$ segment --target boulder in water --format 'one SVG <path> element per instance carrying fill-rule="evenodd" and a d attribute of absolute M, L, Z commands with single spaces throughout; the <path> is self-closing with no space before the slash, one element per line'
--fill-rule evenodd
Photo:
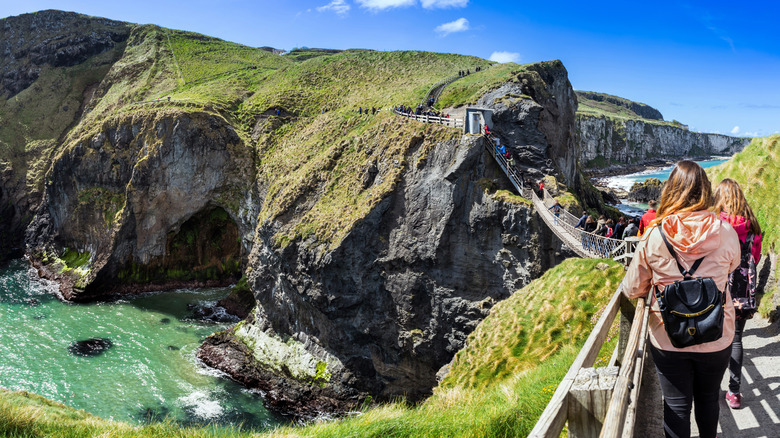
<path fill-rule="evenodd" d="M 68 348 L 69 352 L 74 355 L 87 357 L 94 356 L 98 356 L 110 348 L 113 344 L 111 340 L 106 338 L 93 338 L 85 340 L 75 341 Z"/>

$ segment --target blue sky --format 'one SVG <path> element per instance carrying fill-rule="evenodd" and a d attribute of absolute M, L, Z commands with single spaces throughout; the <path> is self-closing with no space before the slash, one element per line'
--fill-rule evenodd
<path fill-rule="evenodd" d="M 553 2 L 454 0 L 308 0 L 304 1 L 196 0 L 187 1 L 157 0 L 110 1 L 102 0 L 0 0 L 0 17 L 47 9 L 60 9 L 137 23 L 151 23 L 171 28 L 193 31 L 252 46 L 270 46 L 282 49 L 304 46 L 341 49 L 364 48 L 379 50 L 422 50 L 473 55 L 488 59 L 524 63 L 555 59 L 563 60 L 574 89 L 603 92 L 646 103 L 660 110 L 666 119 L 688 124 L 692 130 L 751 136 L 780 133 L 780 35 L 776 30 L 780 21 L 780 1 L 725 2 L 721 1 L 654 2 L 647 3 L 619 1 L 590 2 L 561 0 Z"/>

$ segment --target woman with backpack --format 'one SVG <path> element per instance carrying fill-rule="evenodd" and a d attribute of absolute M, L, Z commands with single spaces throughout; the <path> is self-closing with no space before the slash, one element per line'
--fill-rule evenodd
<path fill-rule="evenodd" d="M 730 357 L 735 325 L 735 313 L 727 287 L 729 275 L 740 264 L 740 248 L 737 234 L 728 222 L 722 221 L 712 210 L 712 186 L 703 169 L 694 162 L 685 160 L 677 163 L 663 189 L 657 215 L 641 238 L 623 282 L 623 293 L 630 298 L 650 296 L 651 309 L 649 314 L 650 350 L 654 360 L 664 400 L 664 429 L 667 437 L 690 437 L 690 420 L 692 404 L 696 404 L 695 417 L 701 438 L 716 437 L 719 414 L 720 384 Z M 669 316 L 670 297 L 683 280 L 694 275 L 702 281 L 693 280 L 693 284 L 704 283 L 707 287 L 699 286 L 699 291 L 713 296 L 715 304 L 703 316 L 718 315 L 706 326 L 699 326 L 708 336 L 701 340 L 689 329 L 681 330 Z M 691 335 L 695 341 L 680 343 L 680 336 Z M 659 304 L 659 298 L 663 304 L 663 311 Z M 696 314 L 687 314 L 691 317 L 701 316 Z"/>
<path fill-rule="evenodd" d="M 727 178 L 720 182 L 714 192 L 714 212 L 724 221 L 728 222 L 734 228 L 741 243 L 741 260 L 739 268 L 732 272 L 729 278 L 730 289 L 734 302 L 736 315 L 735 332 L 729 366 L 730 377 L 729 382 L 729 390 L 725 397 L 730 408 L 736 409 L 741 408 L 741 395 L 740 391 L 742 363 L 743 359 L 742 335 L 747 319 L 751 319 L 756 311 L 755 289 L 756 285 L 756 267 L 761 255 L 762 234 L 760 226 L 747 202 L 739 184 L 735 180 Z"/>

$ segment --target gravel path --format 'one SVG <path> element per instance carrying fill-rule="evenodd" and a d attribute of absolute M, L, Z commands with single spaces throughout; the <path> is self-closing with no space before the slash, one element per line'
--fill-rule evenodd
<path fill-rule="evenodd" d="M 747 322 L 743 337 L 744 358 L 743 362 L 742 409 L 730 409 L 722 397 L 720 405 L 719 438 L 738 438 L 780 438 L 780 323 L 770 324 L 767 320 L 756 317 Z M 727 370 L 721 385 L 723 397 L 728 388 L 729 374 Z"/>

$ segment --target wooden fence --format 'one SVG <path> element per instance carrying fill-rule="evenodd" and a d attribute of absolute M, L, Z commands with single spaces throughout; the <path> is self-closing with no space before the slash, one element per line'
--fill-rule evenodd
<path fill-rule="evenodd" d="M 615 292 L 579 354 L 556 390 L 546 408 L 528 437 L 558 438 L 568 422 L 569 437 L 580 438 L 589 437 L 612 438 L 633 437 L 636 420 L 637 400 L 639 396 L 646 353 L 649 308 L 644 297 L 637 300 L 636 307 L 622 294 L 622 284 Z M 618 314 L 620 314 L 620 331 L 618 343 L 607 366 L 603 368 L 593 368 L 596 359 Z"/>

